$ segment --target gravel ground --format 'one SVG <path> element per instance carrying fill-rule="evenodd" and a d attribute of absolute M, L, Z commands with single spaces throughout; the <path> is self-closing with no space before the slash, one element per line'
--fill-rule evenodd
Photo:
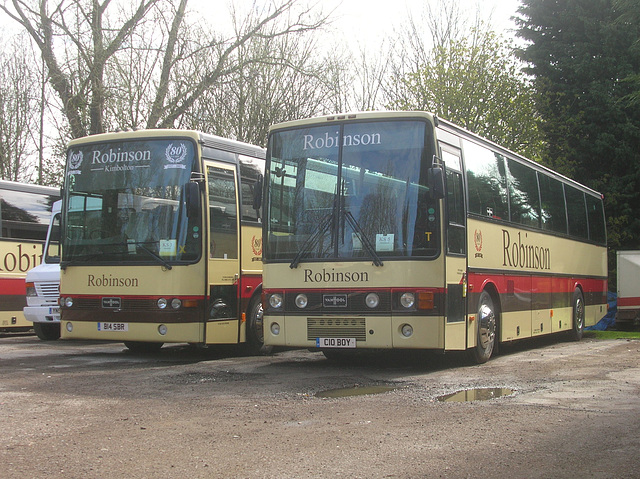
<path fill-rule="evenodd" d="M 185 346 L 169 346 L 152 355 L 130 354 L 122 344 L 58 341 L 45 343 L 32 336 L 0 337 L 0 477 L 5 478 L 294 478 L 303 477 L 422 478 L 441 477 L 550 478 L 563 477 L 640 478 L 640 341 L 586 339 L 576 344 L 552 338 L 523 342 L 504 348 L 501 354 L 482 366 L 470 365 L 464 355 L 397 354 L 358 358 L 347 365 L 326 360 L 321 353 L 291 350 L 264 357 L 241 357 L 228 350 L 205 351 Z M 458 391 L 500 387 L 497 398 L 459 402 L 441 401 L 437 398 Z M 317 397 L 326 392 L 334 397 Z"/>

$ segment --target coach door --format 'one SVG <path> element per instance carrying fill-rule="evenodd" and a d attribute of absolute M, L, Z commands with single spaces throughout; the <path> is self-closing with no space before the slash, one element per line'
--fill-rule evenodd
<path fill-rule="evenodd" d="M 446 144 L 441 143 L 441 155 L 446 167 L 446 212 L 445 223 L 446 261 L 445 266 L 446 288 L 445 350 L 462 350 L 466 348 L 466 273 L 467 269 L 466 250 L 466 217 L 463 182 L 461 152 L 459 148 Z"/>
<path fill-rule="evenodd" d="M 238 342 L 239 328 L 237 297 L 238 280 L 240 272 L 239 261 L 239 229 L 237 180 L 235 165 L 206 161 L 208 212 L 207 250 L 208 256 L 208 278 L 209 292 L 205 342 L 209 344 L 226 344 Z"/>

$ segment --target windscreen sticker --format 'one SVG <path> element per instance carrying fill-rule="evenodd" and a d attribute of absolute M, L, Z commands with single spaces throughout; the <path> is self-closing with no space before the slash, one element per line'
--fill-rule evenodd
<path fill-rule="evenodd" d="M 376 251 L 381 252 L 392 252 L 394 247 L 394 234 L 376 234 Z"/>
<path fill-rule="evenodd" d="M 159 240 L 159 256 L 176 256 L 177 248 L 177 240 L 173 239 L 166 240 Z"/>
<path fill-rule="evenodd" d="M 358 251 L 362 250 L 362 243 L 357 233 L 352 233 L 352 246 L 354 251 Z"/>

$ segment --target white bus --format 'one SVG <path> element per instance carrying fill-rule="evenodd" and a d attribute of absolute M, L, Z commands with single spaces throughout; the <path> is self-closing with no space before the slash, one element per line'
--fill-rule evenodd
<path fill-rule="evenodd" d="M 26 285 L 27 305 L 23 310 L 25 318 L 32 323 L 36 335 L 43 340 L 57 340 L 60 336 L 60 312 L 59 301 L 60 279 L 60 246 L 59 242 L 60 236 L 60 220 L 61 200 L 54 203 L 46 241 L 44 245 L 42 263 L 28 271 L 25 279 Z"/>

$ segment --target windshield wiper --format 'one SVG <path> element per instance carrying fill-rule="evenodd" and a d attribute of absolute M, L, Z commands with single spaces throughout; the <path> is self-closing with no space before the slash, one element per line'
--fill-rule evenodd
<path fill-rule="evenodd" d="M 383 266 L 383 263 L 376 251 L 373 245 L 366 236 L 363 231 L 361 227 L 353 216 L 350 211 L 346 211 L 343 213 L 347 221 L 352 228 L 357 234 L 366 250 L 371 256 L 375 266 Z"/>
<path fill-rule="evenodd" d="M 319 225 L 317 231 L 313 235 L 309 236 L 303 244 L 291 263 L 289 268 L 293 269 L 297 267 L 301 260 L 317 246 L 321 238 L 322 238 L 333 222 L 333 212 L 325 216 Z"/>
<path fill-rule="evenodd" d="M 136 248 L 143 251 L 153 258 L 159 263 L 164 266 L 167 270 L 171 270 L 172 266 L 165 260 L 154 252 L 148 248 L 141 242 L 137 242 L 133 243 L 126 243 L 129 244 L 135 244 Z"/>

